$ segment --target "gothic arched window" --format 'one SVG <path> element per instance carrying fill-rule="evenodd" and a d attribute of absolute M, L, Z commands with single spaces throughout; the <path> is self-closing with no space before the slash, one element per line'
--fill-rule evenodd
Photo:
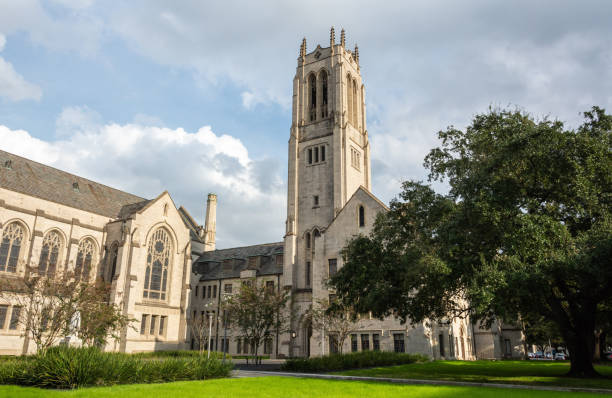
<path fill-rule="evenodd" d="M 75 279 L 80 280 L 87 281 L 90 279 L 91 269 L 95 253 L 95 244 L 91 239 L 87 238 L 87 239 L 82 240 L 79 244 L 76 262 L 75 267 Z"/>
<path fill-rule="evenodd" d="M 172 248 L 172 244 L 169 236 L 165 229 L 159 228 L 154 232 L 149 241 L 147 255 L 147 262 L 145 274 L 144 288 L 143 297 L 155 300 L 165 300 L 169 266 L 171 258 Z"/>
<path fill-rule="evenodd" d="M 321 87 L 321 118 L 326 118 L 328 115 L 328 78 L 327 71 L 323 70 L 320 75 Z"/>
<path fill-rule="evenodd" d="M 306 248 L 310 248 L 311 246 L 311 237 L 310 233 L 306 233 L 305 238 L 306 244 Z"/>
<path fill-rule="evenodd" d="M 359 206 L 359 227 L 364 227 L 365 225 L 365 211 L 363 206 Z"/>
<path fill-rule="evenodd" d="M 38 270 L 40 274 L 46 274 L 50 276 L 54 275 L 59 261 L 59 257 L 63 244 L 63 239 L 58 231 L 53 230 L 46 234 L 43 240 L 42 248 L 40 257 Z"/>
<path fill-rule="evenodd" d="M 2 240 L 0 244 L 0 272 L 8 272 L 15 273 L 17 268 L 21 247 L 25 237 L 24 229 L 18 222 L 12 222 L 5 227 L 2 234 Z"/>
<path fill-rule="evenodd" d="M 309 105 L 310 121 L 315 121 L 316 119 L 317 94 L 316 80 L 316 76 L 313 74 L 311 74 L 308 79 L 309 83 L 310 99 Z"/>
<path fill-rule="evenodd" d="M 352 81 L 350 77 L 351 76 L 347 76 L 347 115 L 348 121 L 350 124 L 354 124 L 353 117 L 353 98 Z"/>
<path fill-rule="evenodd" d="M 357 85 L 356 81 L 353 80 L 352 89 L 353 92 L 352 97 L 353 104 L 352 106 L 352 110 L 353 114 L 352 115 L 353 125 L 356 129 L 358 126 L 358 98 Z"/>
<path fill-rule="evenodd" d="M 118 247 L 117 243 L 114 243 L 111 248 L 110 255 L 110 263 L 109 261 L 110 266 L 109 281 L 110 283 L 115 275 L 118 258 Z"/>

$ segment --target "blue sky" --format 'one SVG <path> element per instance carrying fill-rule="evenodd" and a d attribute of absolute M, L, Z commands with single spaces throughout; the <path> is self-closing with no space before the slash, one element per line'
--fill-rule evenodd
<path fill-rule="evenodd" d="M 577 126 L 581 112 L 596 104 L 612 110 L 612 3 L 605 1 L 468 1 L 308 2 L 184 1 L 0 0 L 0 148 L 150 198 L 167 188 L 179 206 L 184 205 L 202 222 L 206 193 L 219 194 L 218 247 L 282 240 L 285 219 L 287 142 L 290 123 L 291 85 L 301 38 L 306 36 L 309 50 L 329 43 L 329 27 L 347 30 L 347 47 L 359 43 L 361 68 L 366 88 L 368 129 L 372 144 L 373 192 L 386 202 L 398 193 L 401 180 L 427 178 L 421 160 L 436 143 L 436 132 L 450 125 L 465 127 L 474 114 L 486 111 L 489 106 L 518 106 L 539 116 L 551 116 Z"/>

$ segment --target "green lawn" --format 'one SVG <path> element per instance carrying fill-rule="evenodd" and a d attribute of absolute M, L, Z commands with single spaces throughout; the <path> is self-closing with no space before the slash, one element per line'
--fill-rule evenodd
<path fill-rule="evenodd" d="M 370 398 L 385 397 L 400 397 L 485 398 L 489 397 L 502 398 L 520 398 L 527 397 L 546 398 L 550 397 L 587 398 L 603 397 L 603 394 L 569 393 L 470 387 L 426 386 L 416 386 L 348 381 L 336 381 L 275 377 L 258 378 L 222 379 L 203 381 L 177 382 L 164 384 L 145 384 L 90 388 L 68 391 L 45 390 L 10 386 L 0 386 L 0 397 L 23 398 L 43 398 L 108 397 L 135 398 L 168 397 L 177 398 L 228 397 L 235 398 L 282 397 L 301 398 L 366 397 Z"/>
<path fill-rule="evenodd" d="M 597 372 L 608 377 L 604 379 L 583 379 L 569 378 L 562 376 L 569 371 L 569 362 L 527 361 L 434 361 L 425 363 L 419 363 L 388 367 L 382 367 L 366 369 L 360 369 L 338 372 L 339 374 L 361 376 L 418 379 L 427 379 L 518 384 L 565 386 L 572 387 L 584 387 L 612 389 L 612 366 L 596 366 Z"/>

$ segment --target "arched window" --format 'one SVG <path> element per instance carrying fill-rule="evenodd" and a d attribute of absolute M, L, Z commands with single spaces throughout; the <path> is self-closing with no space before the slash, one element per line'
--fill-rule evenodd
<path fill-rule="evenodd" d="M 359 206 L 359 227 L 364 227 L 365 225 L 365 211 L 363 206 Z"/>
<path fill-rule="evenodd" d="M 309 105 L 310 121 L 315 121 L 316 119 L 317 96 L 316 77 L 314 74 L 311 74 L 309 78 L 309 82 L 310 100 Z"/>
<path fill-rule="evenodd" d="M 319 237 L 320 235 L 320 233 L 318 229 L 315 229 L 313 232 L 314 237 Z"/>
<path fill-rule="evenodd" d="M 310 248 L 311 246 L 311 237 L 310 233 L 306 233 L 305 238 L 306 244 L 306 248 Z"/>
<path fill-rule="evenodd" d="M 324 118 L 328 117 L 328 77 L 327 73 L 324 69 L 320 74 L 321 88 L 321 118 Z"/>
<path fill-rule="evenodd" d="M 145 276 L 143 297 L 155 300 L 165 300 L 169 266 L 171 258 L 172 248 L 172 244 L 169 236 L 165 229 L 159 228 L 154 232 L 149 241 L 147 255 L 147 262 Z"/>
<path fill-rule="evenodd" d="M 350 77 L 351 76 L 347 76 L 347 112 L 348 123 L 353 124 L 353 98 L 352 81 Z"/>
<path fill-rule="evenodd" d="M 59 232 L 53 230 L 46 234 L 44 238 L 39 263 L 39 267 L 38 271 L 40 275 L 46 273 L 49 277 L 54 275 L 59 261 L 59 257 L 63 244 L 63 240 Z"/>
<path fill-rule="evenodd" d="M 15 273 L 16 271 L 21 248 L 25 238 L 24 228 L 18 222 L 12 222 L 5 227 L 2 234 L 2 240 L 0 244 L 0 272 L 8 272 Z"/>
<path fill-rule="evenodd" d="M 110 260 L 109 264 L 110 264 L 109 282 L 112 282 L 113 277 L 115 276 L 117 263 L 118 259 L 118 247 L 117 243 L 114 243 L 111 248 L 110 255 Z"/>
<path fill-rule="evenodd" d="M 95 253 L 95 243 L 89 238 L 82 240 L 79 244 L 76 262 L 75 267 L 75 279 L 79 280 L 88 281 L 90 278 L 91 268 L 93 260 Z"/>
<path fill-rule="evenodd" d="M 353 93 L 352 98 L 353 103 L 352 108 L 353 115 L 352 113 L 353 126 L 356 128 L 358 127 L 358 98 L 357 85 L 356 81 L 353 80 L 352 89 Z"/>

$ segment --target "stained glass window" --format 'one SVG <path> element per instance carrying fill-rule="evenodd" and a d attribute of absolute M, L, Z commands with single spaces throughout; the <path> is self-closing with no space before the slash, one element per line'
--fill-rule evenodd
<path fill-rule="evenodd" d="M 14 222 L 7 225 L 4 229 L 2 235 L 2 240 L 0 244 L 0 272 L 8 272 L 15 273 L 17 268 L 20 252 L 25 235 L 23 227 L 18 223 Z"/>
<path fill-rule="evenodd" d="M 43 243 L 39 263 L 39 268 L 38 270 L 40 274 L 46 274 L 50 276 L 54 275 L 58 265 L 60 252 L 63 242 L 61 235 L 56 231 L 51 231 L 44 236 Z"/>
<path fill-rule="evenodd" d="M 154 232 L 149 241 L 147 255 L 147 262 L 145 274 L 143 297 L 155 300 L 166 300 L 166 292 L 168 275 L 168 271 L 172 249 L 172 244 L 169 236 L 165 229 L 159 228 Z"/>
<path fill-rule="evenodd" d="M 90 279 L 91 272 L 91 268 L 93 260 L 95 253 L 95 246 L 94 242 L 90 239 L 85 239 L 80 242 L 78 249 L 77 257 L 75 267 L 75 279 L 87 281 Z"/>

